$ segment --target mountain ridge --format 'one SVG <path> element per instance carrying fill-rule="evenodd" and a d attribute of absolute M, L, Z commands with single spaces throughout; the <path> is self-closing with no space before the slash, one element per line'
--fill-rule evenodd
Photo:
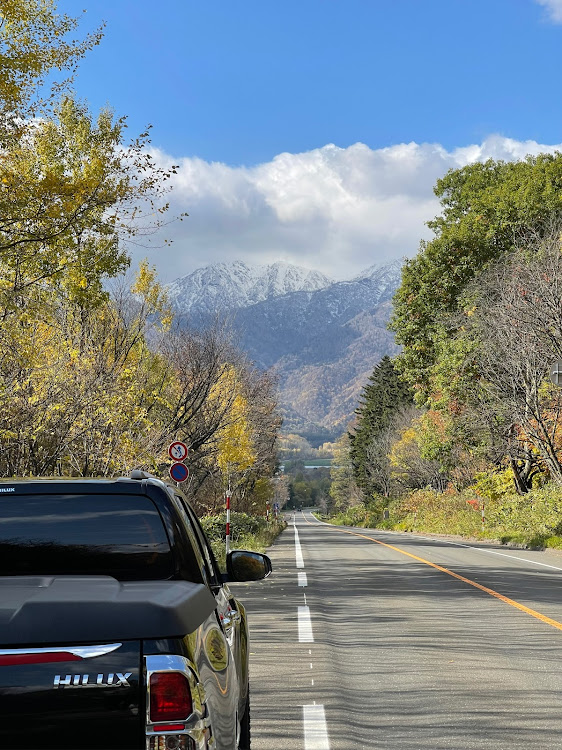
<path fill-rule="evenodd" d="M 394 355 L 399 350 L 386 326 L 392 309 L 392 298 L 400 282 L 401 262 L 372 266 L 354 278 L 346 281 L 332 281 L 322 274 L 307 277 L 308 269 L 282 268 L 290 284 L 273 286 L 273 292 L 264 298 L 264 270 L 260 284 L 255 285 L 256 271 L 246 264 L 232 264 L 238 276 L 231 286 L 229 277 L 210 294 L 206 292 L 184 304 L 180 287 L 172 303 L 176 312 L 186 325 L 203 325 L 219 313 L 227 315 L 236 334 L 238 344 L 259 367 L 273 370 L 279 376 L 280 402 L 286 421 L 285 428 L 300 434 L 318 429 L 334 436 L 342 431 L 353 417 L 359 395 L 374 367 L 385 354 Z M 228 274 L 229 264 L 220 264 L 219 274 L 213 268 L 210 278 L 221 279 Z M 302 285 L 319 288 L 300 288 L 279 294 L 283 288 Z M 212 305 L 212 299 L 222 290 L 220 307 Z M 199 285 L 206 275 L 202 273 L 195 277 Z M 272 277 L 271 270 L 265 272 L 265 280 Z M 245 281 L 239 274 L 249 274 Z"/>
<path fill-rule="evenodd" d="M 274 297 L 278 297 L 296 291 L 315 291 L 326 287 L 333 283 L 332 279 L 319 272 L 279 261 L 269 265 L 249 264 L 235 260 L 232 264 L 218 263 L 201 268 L 168 284 L 167 289 L 168 297 L 173 308 L 181 315 L 189 315 L 214 314 L 252 305 Z"/>

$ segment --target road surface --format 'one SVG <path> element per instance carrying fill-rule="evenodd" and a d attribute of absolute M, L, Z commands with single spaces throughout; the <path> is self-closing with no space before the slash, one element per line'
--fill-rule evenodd
<path fill-rule="evenodd" d="M 252 750 L 356 750 L 370 748 L 424 750 L 513 749 L 554 750 L 562 747 L 562 558 L 540 553 L 488 545 L 460 544 L 409 534 L 328 526 L 306 511 L 297 515 L 270 550 L 275 574 L 264 582 L 236 585 L 249 611 L 251 631 Z"/>

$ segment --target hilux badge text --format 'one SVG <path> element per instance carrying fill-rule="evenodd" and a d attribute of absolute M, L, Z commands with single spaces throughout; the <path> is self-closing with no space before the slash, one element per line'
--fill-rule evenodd
<path fill-rule="evenodd" d="M 62 676 L 55 674 L 53 687 L 106 687 L 110 686 L 115 687 L 121 686 L 130 687 L 128 680 L 133 673 L 108 673 L 106 678 L 106 674 L 97 674 L 97 676 L 92 675 L 91 680 L 89 674 L 78 674 Z"/>

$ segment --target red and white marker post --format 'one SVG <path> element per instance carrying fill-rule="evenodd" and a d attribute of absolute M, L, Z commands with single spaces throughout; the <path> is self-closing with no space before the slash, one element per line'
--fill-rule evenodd
<path fill-rule="evenodd" d="M 226 493 L 226 554 L 228 555 L 230 551 L 230 518 L 231 496 L 231 491 L 229 486 Z"/>

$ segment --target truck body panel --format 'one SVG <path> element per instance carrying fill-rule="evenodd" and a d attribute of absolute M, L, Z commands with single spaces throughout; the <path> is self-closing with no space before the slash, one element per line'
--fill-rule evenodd
<path fill-rule="evenodd" d="M 140 641 L 132 641 L 119 644 L 109 652 L 90 657 L 59 661 L 49 661 L 59 655 L 64 659 L 65 653 L 45 649 L 43 653 L 27 649 L 17 649 L 21 654 L 14 654 L 14 650 L 0 649 L 0 747 L 27 750 L 47 749 L 60 750 L 99 750 L 103 748 L 140 749 L 144 744 L 144 692 Z M 69 654 L 77 644 L 63 644 Z"/>
<path fill-rule="evenodd" d="M 188 750 L 248 750 L 250 740 L 239 740 L 241 718 L 248 705 L 248 633 L 245 610 L 228 589 L 228 574 L 237 574 L 232 580 L 244 580 L 252 553 L 237 552 L 243 559 L 226 574 L 220 573 L 210 546 L 191 506 L 175 487 L 146 476 L 111 480 L 61 479 L 2 482 L 0 494 L 0 748 L 86 750 L 184 748 Z M 270 561 L 264 557 L 262 578 L 271 571 Z"/>

